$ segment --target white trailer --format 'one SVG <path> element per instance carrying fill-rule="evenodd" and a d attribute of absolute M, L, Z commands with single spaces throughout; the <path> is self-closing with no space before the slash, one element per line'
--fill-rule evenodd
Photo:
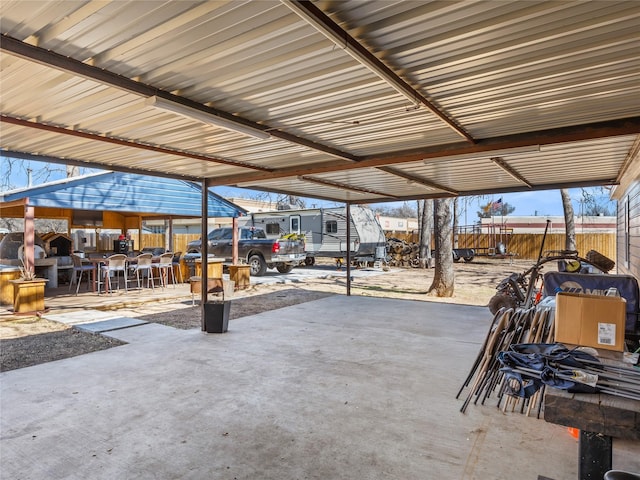
<path fill-rule="evenodd" d="M 339 263 L 347 254 L 347 234 L 346 207 L 333 207 L 331 208 L 322 208 L 253 213 L 248 216 L 245 225 L 260 227 L 267 233 L 267 238 L 278 238 L 283 235 L 292 234 L 302 234 L 305 238 L 306 259 L 304 264 L 313 265 L 316 257 L 335 258 Z M 361 206 L 351 206 L 350 256 L 355 261 L 361 263 L 382 260 L 386 259 L 386 239 L 383 231 L 374 213 L 370 208 Z"/>

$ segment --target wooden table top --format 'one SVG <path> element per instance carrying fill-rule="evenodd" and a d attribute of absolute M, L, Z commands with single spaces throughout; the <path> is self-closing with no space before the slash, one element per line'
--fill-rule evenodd
<path fill-rule="evenodd" d="M 578 393 L 572 394 L 560 389 L 549 388 L 545 389 L 544 407 L 544 418 L 548 422 L 576 428 L 580 430 L 600 433 L 611 437 L 634 440 L 640 440 L 640 401 L 603 393 L 595 394 Z M 630 364 L 621 362 L 622 355 L 620 352 L 600 351 L 600 357 L 603 363 L 613 364 L 627 368 L 633 368 Z"/>

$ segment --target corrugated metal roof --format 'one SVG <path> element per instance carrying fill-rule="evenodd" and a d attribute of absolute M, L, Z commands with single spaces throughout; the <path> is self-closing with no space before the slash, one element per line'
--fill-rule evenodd
<path fill-rule="evenodd" d="M 51 182 L 31 187 L 0 193 L 0 204 L 26 199 L 28 205 L 38 207 L 63 208 L 67 209 L 137 213 L 173 216 L 200 217 L 202 212 L 201 188 L 198 184 L 181 180 L 154 177 L 116 172 L 103 172 Z M 248 213 L 244 209 L 209 191 L 208 204 L 209 217 L 235 217 Z"/>
<path fill-rule="evenodd" d="M 387 1 L 340 2 L 236 1 L 226 2 L 52 1 L 1 1 L 0 105 L 3 117 L 0 146 L 6 152 L 56 161 L 209 180 L 211 185 L 237 184 L 335 200 L 361 202 L 495 191 L 611 183 L 618 179 L 634 136 L 640 133 L 640 2 L 604 0 L 554 2 L 491 1 L 429 2 Z M 146 98 L 157 94 L 270 133 L 269 139 L 257 139 L 144 104 Z M 518 180 L 491 161 L 491 150 L 541 145 L 538 152 L 502 159 L 527 180 Z"/>

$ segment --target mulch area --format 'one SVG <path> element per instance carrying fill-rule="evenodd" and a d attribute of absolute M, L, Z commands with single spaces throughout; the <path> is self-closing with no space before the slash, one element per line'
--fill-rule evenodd
<path fill-rule="evenodd" d="M 67 328 L 57 331 L 0 340 L 0 373 L 58 360 L 118 346 L 124 342 L 102 335 L 84 332 L 71 328 Z M 332 293 L 298 289 L 285 289 L 277 292 L 234 299 L 231 305 L 230 320 L 319 299 L 332 295 Z M 144 320 L 181 329 L 201 328 L 200 306 L 195 306 L 139 317 Z M 45 322 L 48 320 L 38 319 L 33 320 Z"/>
<path fill-rule="evenodd" d="M 16 338 L 0 340 L 0 372 L 8 371 L 27 367 L 71 357 L 122 345 L 122 341 L 100 335 L 83 332 L 72 328 L 63 330 Z"/>
<path fill-rule="evenodd" d="M 331 293 L 299 289 L 287 289 L 276 292 L 250 296 L 231 300 L 229 319 L 231 320 L 264 312 L 324 298 L 333 294 Z M 201 328 L 200 305 L 187 308 L 138 317 L 140 319 L 181 329 Z"/>

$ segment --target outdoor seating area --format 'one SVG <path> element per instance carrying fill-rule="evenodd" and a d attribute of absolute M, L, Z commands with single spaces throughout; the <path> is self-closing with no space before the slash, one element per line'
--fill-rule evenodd
<path fill-rule="evenodd" d="M 76 293 L 77 295 L 85 272 L 84 279 L 87 283 L 87 289 L 91 284 L 91 290 L 97 294 L 106 293 L 110 294 L 121 289 L 125 291 L 134 290 L 142 291 L 146 289 L 165 288 L 177 285 L 179 280 L 183 278 L 179 261 L 180 253 L 166 252 L 156 255 L 149 253 L 109 254 L 97 252 L 88 254 L 85 259 L 73 254 L 74 269 L 69 289 L 76 283 Z M 179 260 L 175 261 L 177 255 Z"/>

